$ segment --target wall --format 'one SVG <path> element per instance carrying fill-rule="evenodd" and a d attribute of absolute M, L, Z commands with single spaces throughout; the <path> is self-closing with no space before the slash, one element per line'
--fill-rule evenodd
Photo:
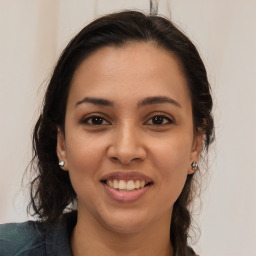
<path fill-rule="evenodd" d="M 239 1 L 223 0 L 173 0 L 171 1 L 160 1 L 159 12 L 167 16 L 171 16 L 173 21 L 188 34 L 199 49 L 207 67 L 214 95 L 217 141 L 210 155 L 210 168 L 208 178 L 204 181 L 207 188 L 203 194 L 201 214 L 195 218 L 200 222 L 201 236 L 196 249 L 201 255 L 210 256 L 251 256 L 256 255 L 255 243 L 256 239 L 256 170 L 255 166 L 256 146 L 256 35 L 255 24 L 256 2 L 252 0 Z M 31 157 L 31 139 L 32 127 L 39 111 L 41 98 L 53 67 L 61 51 L 68 41 L 86 24 L 96 16 L 122 8 L 136 8 L 147 11 L 149 6 L 148 1 L 80 0 L 73 1 L 31 0 L 0 0 L 0 115 L 1 119 L 0 132 L 0 223 L 15 221 L 22 221 L 27 219 L 25 208 L 29 194 L 21 186 L 23 173 Z"/>

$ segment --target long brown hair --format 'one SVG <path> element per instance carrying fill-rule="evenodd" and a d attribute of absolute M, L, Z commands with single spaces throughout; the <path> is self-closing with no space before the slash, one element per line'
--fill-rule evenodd
<path fill-rule="evenodd" d="M 205 134 L 204 146 L 206 151 L 213 140 L 213 135 L 212 100 L 206 70 L 197 50 L 191 41 L 170 21 L 162 17 L 152 15 L 148 16 L 136 11 L 125 11 L 104 16 L 94 21 L 85 27 L 75 36 L 64 50 L 59 59 L 53 73 L 45 95 L 42 111 L 34 129 L 33 142 L 34 156 L 32 162 L 32 167 L 35 177 L 31 183 L 31 201 L 29 205 L 40 220 L 54 224 L 58 222 L 67 206 L 76 201 L 76 194 L 71 184 L 68 173 L 61 170 L 58 165 L 58 158 L 56 153 L 57 133 L 57 125 L 64 131 L 65 114 L 68 94 L 74 72 L 82 61 L 89 55 L 101 47 L 110 45 L 120 47 L 131 41 L 142 42 L 153 42 L 176 55 L 179 59 L 183 67 L 184 73 L 187 79 L 192 103 L 194 129 L 196 133 L 201 132 Z M 191 214 L 188 207 L 193 198 L 195 190 L 195 182 L 192 174 L 188 176 L 182 192 L 174 205 L 170 233 L 170 239 L 176 253 L 180 255 L 186 255 L 188 233 L 191 222 Z"/>

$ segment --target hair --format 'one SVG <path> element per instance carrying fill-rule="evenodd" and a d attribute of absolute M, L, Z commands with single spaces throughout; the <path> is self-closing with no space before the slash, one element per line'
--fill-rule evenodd
<path fill-rule="evenodd" d="M 55 67 L 46 92 L 41 113 L 33 131 L 33 158 L 31 162 L 34 177 L 30 184 L 30 190 L 31 200 L 27 210 L 32 208 L 36 216 L 42 221 L 53 224 L 58 222 L 69 205 L 76 201 L 76 194 L 71 184 L 68 172 L 62 171 L 58 164 L 58 159 L 56 151 L 58 127 L 65 133 L 64 127 L 67 99 L 72 79 L 75 71 L 83 60 L 98 49 L 107 46 L 121 47 L 130 42 L 153 42 L 156 46 L 164 49 L 172 53 L 179 59 L 186 77 L 191 98 L 194 128 L 194 133 L 205 133 L 204 148 L 206 152 L 214 137 L 214 124 L 212 114 L 212 97 L 205 67 L 195 46 L 184 34 L 167 19 L 156 15 L 148 15 L 135 11 L 123 11 L 98 18 L 82 29 L 70 42 L 62 53 Z M 182 255 L 186 255 L 189 228 L 191 224 L 191 214 L 189 210 L 189 205 L 193 198 L 195 188 L 195 181 L 192 174 L 187 176 L 184 188 L 174 205 L 170 230 L 170 237 L 175 253 Z"/>

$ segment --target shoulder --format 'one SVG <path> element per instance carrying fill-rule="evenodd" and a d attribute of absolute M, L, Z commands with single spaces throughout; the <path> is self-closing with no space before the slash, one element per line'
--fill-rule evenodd
<path fill-rule="evenodd" d="M 41 222 L 31 221 L 20 223 L 12 223 L 0 225 L 0 256 L 40 256 L 51 255 L 72 256 L 69 240 L 76 222 L 77 218 L 77 212 L 71 212 L 69 213 L 65 213 L 60 220 L 53 225 L 49 223 L 45 222 Z"/>
<path fill-rule="evenodd" d="M 19 223 L 12 223 L 0 225 L 0 255 L 2 256 L 13 255 L 17 256 L 34 255 L 44 255 L 43 253 L 45 249 L 45 235 L 43 229 L 42 223 L 30 221 L 27 222 Z M 32 252 L 33 250 L 33 254 L 31 254 Z"/>

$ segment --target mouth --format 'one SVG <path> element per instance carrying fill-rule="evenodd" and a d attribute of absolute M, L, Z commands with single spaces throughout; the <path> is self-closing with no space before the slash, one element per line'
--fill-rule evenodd
<path fill-rule="evenodd" d="M 127 180 L 121 179 L 120 180 L 116 179 L 109 179 L 105 180 L 102 180 L 101 182 L 114 189 L 119 191 L 126 192 L 138 190 L 143 188 L 147 186 L 149 186 L 153 184 L 153 182 L 147 182 L 146 180 L 142 180 L 136 179 L 135 180 L 131 179 Z"/>
<path fill-rule="evenodd" d="M 154 181 L 145 175 L 138 172 L 129 172 L 116 172 L 109 174 L 105 175 L 100 181 L 105 189 L 106 193 L 114 200 L 122 203 L 134 202 L 138 200 L 146 194 L 154 184 Z"/>

